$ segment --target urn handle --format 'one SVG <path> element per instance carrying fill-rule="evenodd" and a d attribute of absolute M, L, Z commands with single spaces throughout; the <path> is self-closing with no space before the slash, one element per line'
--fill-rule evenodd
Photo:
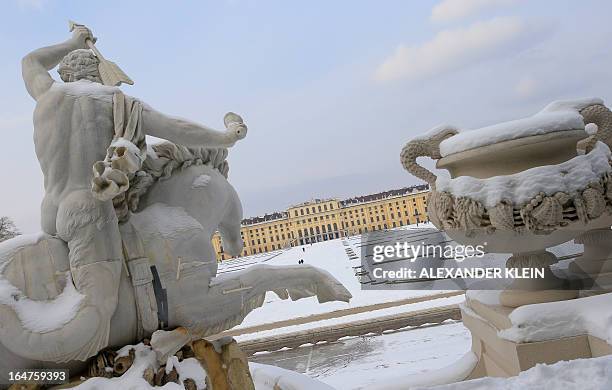
<path fill-rule="evenodd" d="M 434 128 L 424 135 L 413 139 L 406 144 L 402 150 L 400 157 L 402 165 L 409 173 L 427 182 L 430 186 L 435 187 L 436 175 L 432 172 L 417 163 L 416 159 L 419 157 L 429 157 L 433 159 L 439 159 L 442 157 L 440 153 L 440 143 L 444 140 L 458 134 L 458 130 L 450 126 L 444 126 L 442 127 Z"/>
<path fill-rule="evenodd" d="M 612 112 L 604 104 L 594 104 L 581 109 L 580 113 L 583 117 L 585 125 L 585 129 L 588 132 L 587 128 L 589 124 L 596 124 L 595 133 L 590 133 L 588 138 L 581 140 L 577 143 L 577 150 L 579 154 L 585 154 L 591 151 L 598 141 L 602 141 L 612 149 Z"/>

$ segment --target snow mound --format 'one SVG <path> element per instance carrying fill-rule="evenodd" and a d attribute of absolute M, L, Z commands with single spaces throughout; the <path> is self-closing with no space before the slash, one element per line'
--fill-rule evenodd
<path fill-rule="evenodd" d="M 39 233 L 19 235 L 10 239 L 0 242 L 0 267 L 4 267 L 6 262 L 10 261 L 14 253 L 27 246 L 32 246 L 37 244 L 43 239 L 52 237 L 40 231 Z"/>
<path fill-rule="evenodd" d="M 2 275 L 5 267 L 12 261 L 14 254 L 24 247 L 36 245 L 42 240 L 51 237 L 43 233 L 19 236 L 0 243 L 0 304 L 10 307 L 16 314 L 25 328 L 30 331 L 40 333 L 53 331 L 61 328 L 75 317 L 85 296 L 79 293 L 73 284 L 70 272 L 65 272 L 66 282 L 62 293 L 50 300 L 32 300 Z"/>
<path fill-rule="evenodd" d="M 412 141 L 417 140 L 427 140 L 431 138 L 435 138 L 437 136 L 441 135 L 446 132 L 450 132 L 454 131 L 458 133 L 460 132 L 460 129 L 452 125 L 448 124 L 441 124 L 416 137 L 412 138 Z"/>
<path fill-rule="evenodd" d="M 596 98 L 586 98 L 574 100 L 556 101 L 551 103 L 538 113 L 530 117 L 497 124 L 474 130 L 462 132 L 441 142 L 440 149 L 442 157 L 476 148 L 525 137 L 545 134 L 562 131 L 585 129 L 585 124 L 579 111 L 588 106 L 595 104 L 603 104 L 603 100 Z"/>
<path fill-rule="evenodd" d="M 168 382 L 161 387 L 151 386 L 143 377 L 145 370 L 150 367 L 154 368 L 156 372 L 160 368 L 155 351 L 149 346 L 142 343 L 135 345 L 128 345 L 119 350 L 120 354 L 134 348 L 134 361 L 130 367 L 122 376 L 112 378 L 94 377 L 73 388 L 77 390 L 115 390 L 119 389 L 142 390 L 152 390 L 160 388 L 171 390 L 184 390 L 184 381 L 190 378 L 194 381 L 198 390 L 206 389 L 206 381 L 207 375 L 205 370 L 196 358 L 188 358 L 181 361 L 175 356 L 169 357 L 165 366 L 166 373 L 170 372 L 175 368 L 178 374 L 179 383 Z M 288 370 L 262 364 L 250 363 L 250 369 L 256 390 L 275 390 L 279 388 L 286 390 L 334 390 L 331 387 L 308 377 Z"/>
<path fill-rule="evenodd" d="M 570 304 L 565 301 L 536 304 L 523 306 L 514 310 L 509 317 L 512 323 L 512 327 L 499 332 L 499 336 L 508 340 L 516 342 L 530 342 L 588 334 L 604 340 L 612 346 L 612 293 L 598 295 L 572 300 Z"/>
<path fill-rule="evenodd" d="M 33 332 L 42 333 L 60 329 L 71 320 L 72 320 L 77 313 L 85 296 L 79 293 L 73 285 L 70 272 L 66 272 L 66 285 L 61 294 L 51 300 L 38 301 L 30 299 L 3 277 L 0 276 L 0 304 L 11 307 L 16 313 L 21 322 L 25 328 Z"/>
<path fill-rule="evenodd" d="M 127 346 L 123 348 L 128 350 L 133 348 L 135 352 L 134 361 L 130 368 L 120 377 L 110 378 L 94 377 L 73 388 L 80 390 L 114 390 L 121 389 L 144 390 L 154 389 L 143 377 L 144 371 L 149 367 L 159 368 L 157 362 L 156 354 L 150 347 L 141 343 L 134 346 Z M 170 390 L 184 390 L 183 382 L 188 378 L 192 378 L 198 386 L 198 389 L 205 389 L 204 384 L 205 372 L 196 359 L 190 358 L 177 363 L 176 367 L 179 374 L 179 379 L 180 385 L 175 383 L 166 383 L 163 388 Z M 192 369 L 193 365 L 193 360 L 199 368 L 194 374 Z"/>
<path fill-rule="evenodd" d="M 277 367 L 255 363 L 249 363 L 249 367 L 251 372 L 256 390 L 274 390 L 278 389 L 287 390 L 335 390 L 330 386 L 298 373 Z"/>
<path fill-rule="evenodd" d="M 511 378 L 497 378 L 487 377 L 474 380 L 426 388 L 430 390 L 541 390 L 605 390 L 612 389 L 612 355 L 589 359 L 579 359 L 571 361 L 563 361 L 550 365 L 540 364 Z"/>
<path fill-rule="evenodd" d="M 462 176 L 452 179 L 446 176 L 440 175 L 435 183 L 438 191 L 448 192 L 457 197 L 468 197 L 478 201 L 487 207 L 493 207 L 504 200 L 516 205 L 524 204 L 537 195 L 542 192 L 549 196 L 560 191 L 571 195 L 583 190 L 590 183 L 599 181 L 603 175 L 611 171 L 610 160 L 612 155 L 608 146 L 599 141 L 593 150 L 587 154 L 577 156 L 565 162 L 555 165 L 535 167 L 515 174 L 503 176 L 497 176 L 485 179 L 480 179 L 467 176 Z"/>
<path fill-rule="evenodd" d="M 368 390 L 398 390 L 411 389 L 418 386 L 428 386 L 452 383 L 464 380 L 473 370 L 478 363 L 478 359 L 473 352 L 468 352 L 460 359 L 451 365 L 435 370 L 427 371 L 416 375 L 393 378 L 388 378 L 369 387 Z"/>
<path fill-rule="evenodd" d="M 193 183 L 192 184 L 192 189 L 204 188 L 208 185 L 211 179 L 210 175 L 203 174 L 194 179 Z"/>

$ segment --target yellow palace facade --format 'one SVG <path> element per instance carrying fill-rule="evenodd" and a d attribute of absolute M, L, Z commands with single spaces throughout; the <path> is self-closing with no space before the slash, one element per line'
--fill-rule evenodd
<path fill-rule="evenodd" d="M 289 207 L 286 211 L 246 219 L 242 221 L 241 234 L 244 244 L 242 256 L 258 254 L 290 247 L 335 239 L 343 237 L 428 221 L 427 212 L 427 197 L 429 190 L 428 185 L 420 185 L 342 200 L 336 199 L 316 199 Z M 232 257 L 223 251 L 221 237 L 218 232 L 213 235 L 213 244 L 218 262 Z"/>

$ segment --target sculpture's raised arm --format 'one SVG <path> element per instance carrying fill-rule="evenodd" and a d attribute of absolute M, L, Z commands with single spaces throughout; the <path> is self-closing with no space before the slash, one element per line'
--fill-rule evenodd
<path fill-rule="evenodd" d="M 62 43 L 38 49 L 25 56 L 22 60 L 22 74 L 28 93 L 36 100 L 49 89 L 54 82 L 53 78 L 49 75 L 48 71 L 53 68 L 69 53 L 73 50 L 87 48 L 86 39 L 94 39 L 91 34 L 90 30 L 83 26 L 78 26 L 75 29 L 71 38 Z"/>
<path fill-rule="evenodd" d="M 184 119 L 166 115 L 154 109 L 147 105 L 143 106 L 143 127 L 148 135 L 168 140 L 177 144 L 188 146 L 201 146 L 225 148 L 233 146 L 239 140 L 244 138 L 247 132 L 247 128 L 240 117 L 235 114 L 230 113 L 226 115 L 225 122 L 227 129 L 225 132 L 214 130 L 203 125 L 199 124 Z"/>

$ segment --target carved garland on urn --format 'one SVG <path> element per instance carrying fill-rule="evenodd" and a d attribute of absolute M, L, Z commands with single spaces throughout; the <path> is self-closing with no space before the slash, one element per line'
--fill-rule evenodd
<path fill-rule="evenodd" d="M 605 213 L 612 216 L 612 176 L 607 172 L 598 182 L 592 183 L 578 193 L 573 195 L 562 192 L 558 192 L 552 195 L 541 193 L 537 195 L 524 205 L 514 205 L 506 201 L 502 201 L 493 207 L 486 207 L 478 201 L 467 197 L 456 197 L 448 192 L 431 191 L 428 203 L 431 217 L 440 224 L 443 229 L 462 229 L 470 236 L 480 230 L 490 234 L 498 230 L 510 230 L 520 233 L 528 231 L 538 234 L 548 234 L 558 228 L 564 227 L 575 222 L 580 222 L 584 224 L 599 217 Z"/>

